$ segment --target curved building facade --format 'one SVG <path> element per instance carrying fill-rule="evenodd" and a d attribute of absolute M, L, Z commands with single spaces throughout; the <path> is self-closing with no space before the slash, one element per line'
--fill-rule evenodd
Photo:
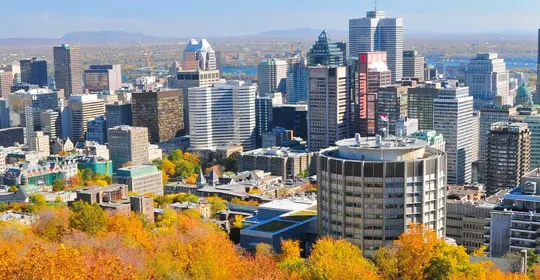
<path fill-rule="evenodd" d="M 321 151 L 318 158 L 317 173 L 319 184 L 318 193 L 319 231 L 320 235 L 327 235 L 336 238 L 344 238 L 361 247 L 365 255 L 369 256 L 379 248 L 396 240 L 406 229 L 412 223 L 422 224 L 435 231 L 440 238 L 445 237 L 446 170 L 446 155 L 441 151 L 431 148 L 427 142 L 410 138 L 360 138 L 358 134 L 357 137 L 336 142 L 337 146 Z"/>

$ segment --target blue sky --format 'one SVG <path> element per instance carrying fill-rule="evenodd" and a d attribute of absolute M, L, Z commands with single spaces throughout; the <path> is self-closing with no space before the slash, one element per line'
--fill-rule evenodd
<path fill-rule="evenodd" d="M 318 29 L 347 29 L 349 18 L 362 17 L 367 9 L 372 9 L 375 2 L 368 0 L 202 0 L 53 0 L 2 0 L 0 15 L 4 28 L 0 29 L 0 37 L 34 37 L 57 38 L 70 31 L 120 30 L 130 32 L 138 32 L 150 35 L 175 37 L 196 36 L 243 35 L 278 29 L 291 29 L 308 27 Z M 540 26 L 540 0 L 379 0 L 379 8 L 386 11 L 387 15 L 403 17 L 406 32 L 421 32 L 438 30 L 444 33 L 479 32 L 531 31 Z"/>

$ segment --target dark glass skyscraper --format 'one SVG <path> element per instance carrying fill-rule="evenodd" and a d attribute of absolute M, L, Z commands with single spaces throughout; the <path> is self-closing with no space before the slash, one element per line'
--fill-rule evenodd
<path fill-rule="evenodd" d="M 537 77 L 540 77 L 540 28 L 538 31 L 538 46 L 537 63 Z M 539 95 L 540 93 L 540 82 L 537 78 L 536 91 L 536 95 Z"/>
<path fill-rule="evenodd" d="M 308 61 L 308 66 L 315 66 L 319 65 L 326 66 L 344 66 L 346 62 L 345 60 L 346 56 L 346 44 L 343 42 L 337 43 L 333 43 L 331 39 L 326 30 L 323 30 L 318 39 L 315 43 L 310 49 L 307 55 Z"/>

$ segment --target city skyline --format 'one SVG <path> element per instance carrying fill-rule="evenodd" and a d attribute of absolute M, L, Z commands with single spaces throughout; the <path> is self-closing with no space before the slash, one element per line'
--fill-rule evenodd
<path fill-rule="evenodd" d="M 300 0 L 294 1 L 275 0 L 272 5 L 262 8 L 246 0 L 236 0 L 235 5 L 223 6 L 211 4 L 216 0 L 209 0 L 207 4 L 202 6 L 195 3 L 184 3 L 180 6 L 171 0 L 164 0 L 154 8 L 141 0 L 125 1 L 111 1 L 98 0 L 91 3 L 77 3 L 60 0 L 53 3 L 34 0 L 26 0 L 25 6 L 18 2 L 8 2 L 0 14 L 5 20 L 11 22 L 16 28 L 1 30 L 0 38 L 26 37 L 43 38 L 58 38 L 69 32 L 82 31 L 116 30 L 164 37 L 186 37 L 199 35 L 208 37 L 250 35 L 271 30 L 285 30 L 310 27 L 315 29 L 346 30 L 349 19 L 363 17 L 366 11 L 374 9 L 374 2 L 370 1 L 351 2 L 342 0 L 342 5 L 338 5 L 334 2 Z M 496 5 L 485 5 L 484 1 L 473 2 L 462 0 L 455 0 L 452 5 L 442 4 L 435 4 L 428 0 L 396 1 L 378 1 L 378 9 L 385 11 L 389 17 L 404 17 L 405 33 L 433 33 L 435 28 L 440 33 L 483 33 L 528 32 L 540 26 L 540 20 L 534 13 L 540 9 L 540 2 L 529 0 L 506 2 L 499 1 Z M 160 9 L 167 6 L 178 7 L 178 11 Z M 519 17 L 508 11 L 519 11 Z M 189 30 L 182 30 L 181 26 L 190 26 Z M 418 7 L 433 7 L 430 9 L 418 9 Z M 97 9 L 106 5 L 107 9 Z M 273 14 L 264 18 L 263 14 Z M 193 25 L 198 20 L 201 24 Z"/>

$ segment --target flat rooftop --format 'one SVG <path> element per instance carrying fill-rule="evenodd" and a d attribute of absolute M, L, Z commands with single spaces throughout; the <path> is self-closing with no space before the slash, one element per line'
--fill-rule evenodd
<path fill-rule="evenodd" d="M 281 210 L 298 211 L 308 209 L 315 207 L 316 211 L 317 200 L 308 198 L 307 196 L 303 198 L 292 198 L 280 199 L 260 205 L 259 204 L 259 208 L 272 209 Z"/>

